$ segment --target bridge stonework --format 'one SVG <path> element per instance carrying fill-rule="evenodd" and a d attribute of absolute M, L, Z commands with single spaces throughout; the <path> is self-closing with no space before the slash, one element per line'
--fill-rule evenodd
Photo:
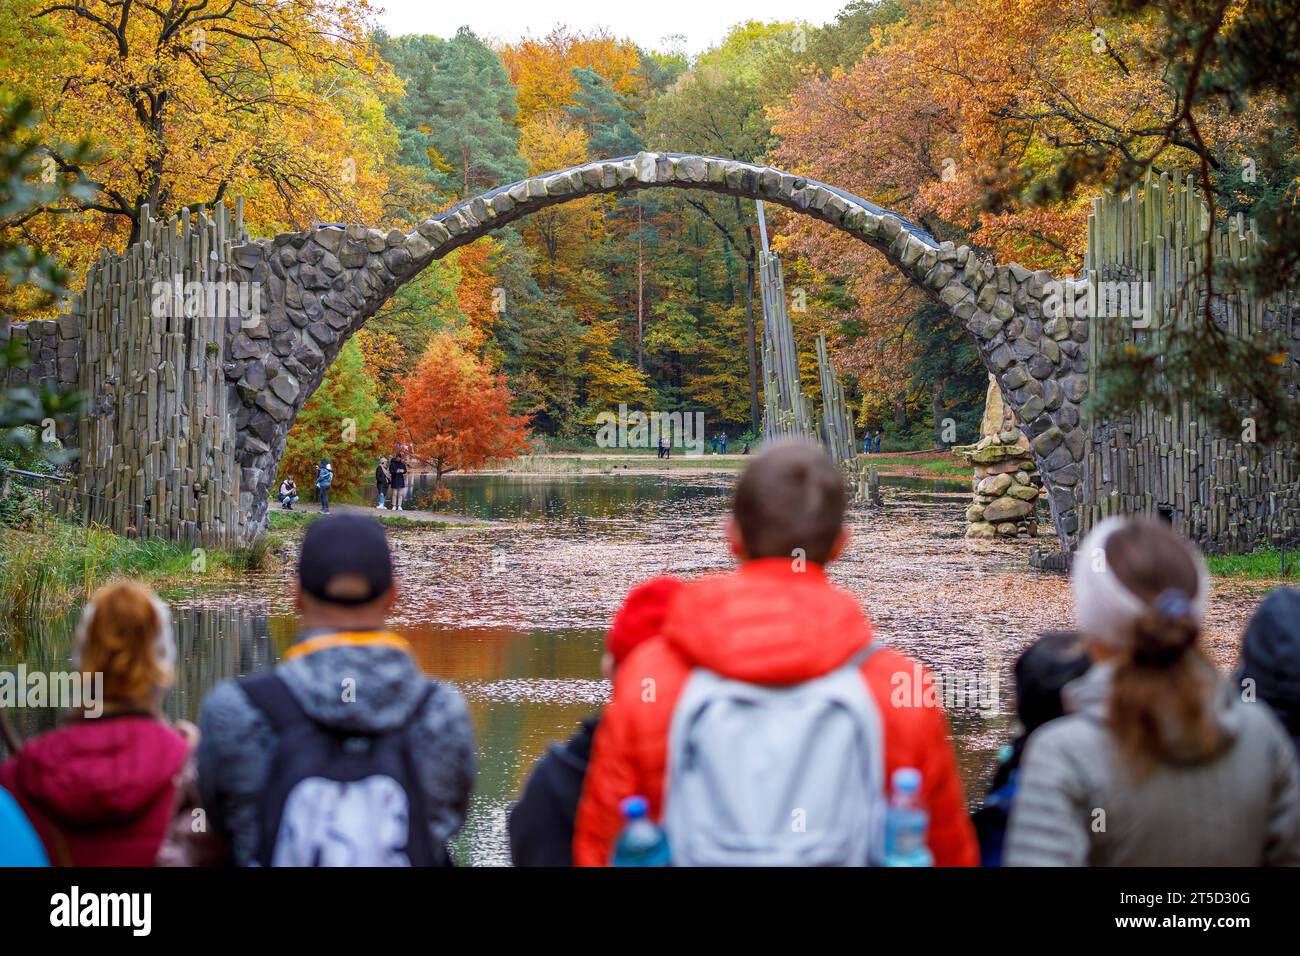
<path fill-rule="evenodd" d="M 1043 319 L 1042 305 L 1052 275 L 983 261 L 967 247 L 937 241 L 905 219 L 833 187 L 768 167 L 709 157 L 643 153 L 635 156 L 597 162 L 507 185 L 459 204 L 422 223 L 409 233 L 328 224 L 253 242 L 233 250 L 233 266 L 266 290 L 263 320 L 232 332 L 225 354 L 226 377 L 237 394 L 238 460 L 242 473 L 240 506 L 255 527 L 262 527 L 277 462 L 294 417 L 344 343 L 401 286 L 436 259 L 538 209 L 586 196 L 659 187 L 705 190 L 772 202 L 827 222 L 873 247 L 935 300 L 950 308 L 975 338 L 981 358 L 998 379 L 1031 442 L 1049 490 L 1053 522 L 1063 543 L 1072 539 L 1079 527 L 1072 498 L 1086 445 L 1079 407 L 1087 392 L 1086 322 Z"/>
<path fill-rule="evenodd" d="M 522 180 L 460 203 L 405 232 L 329 223 L 265 239 L 247 240 L 240 211 L 149 223 L 143 240 L 119 256 L 103 255 L 69 320 L 20 333 L 41 344 L 36 368 L 68 378 L 73 338 L 79 328 L 78 383 L 95 408 L 79 425 L 92 439 L 91 455 L 83 455 L 82 489 L 104 498 L 120 525 L 130 510 L 175 535 L 244 543 L 264 533 L 274 475 L 293 421 L 346 341 L 405 283 L 438 258 L 534 211 L 581 197 L 659 187 L 704 190 L 774 203 L 826 222 L 872 247 L 963 324 L 1023 430 L 1044 483 L 1057 539 L 1068 551 L 1093 522 L 1109 513 L 1160 510 L 1210 551 L 1242 550 L 1300 522 L 1300 487 L 1294 447 L 1261 453 L 1200 426 L 1190 414 L 1162 420 L 1148 413 L 1123 422 L 1087 422 L 1084 409 L 1101 357 L 1099 341 L 1116 334 L 1093 319 L 1060 314 L 1048 301 L 1071 300 L 1097 276 L 1155 276 L 1158 294 L 1168 298 L 1167 280 L 1188 274 L 1197 234 L 1192 199 L 1163 180 L 1121 203 L 1112 196 L 1090 221 L 1089 271 L 1083 279 L 1055 280 L 1049 272 L 989 262 L 967 247 L 939 241 L 891 211 L 827 185 L 769 167 L 710 157 L 644 152 Z M 178 274 L 212 283 L 247 284 L 261 293 L 258 308 L 244 303 L 204 322 L 144 305 L 151 282 Z M 1287 363 L 1300 361 L 1300 297 L 1291 294 L 1226 310 L 1228 324 L 1238 335 L 1280 326 L 1292 345 Z"/>

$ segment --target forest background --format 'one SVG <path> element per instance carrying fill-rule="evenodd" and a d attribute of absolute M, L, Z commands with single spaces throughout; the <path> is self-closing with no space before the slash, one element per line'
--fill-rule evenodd
<path fill-rule="evenodd" d="M 830 24 L 740 22 L 720 44 L 695 57 L 559 25 L 548 35 L 505 44 L 463 29 L 450 37 L 384 35 L 366 0 L 164 5 L 0 0 L 0 96 L 34 104 L 45 180 L 80 183 L 18 216 L 0 210 L 0 237 L 59 259 L 76 287 L 100 249 L 121 250 L 137 233 L 143 208 L 155 217 L 243 196 L 246 225 L 255 237 L 337 220 L 405 229 L 457 201 L 524 176 L 650 148 L 764 162 L 847 189 L 912 219 L 938 238 L 968 243 L 996 259 L 1073 275 L 1081 267 L 1094 182 L 1154 163 L 1170 172 L 1208 174 L 1217 217 L 1243 212 L 1263 220 L 1295 206 L 1299 173 L 1293 104 L 1276 95 L 1197 100 L 1192 139 L 1167 4 L 1073 0 L 855 0 Z M 463 417 L 440 428 L 530 433 L 555 444 L 590 442 L 598 412 L 619 407 L 704 413 L 708 433 L 752 438 L 761 406 L 758 238 L 753 202 L 709 194 L 656 191 L 570 202 L 535 214 L 436 262 L 400 291 L 345 347 L 292 430 L 282 469 L 310 481 L 316 459 L 333 456 L 356 475 L 431 414 L 410 404 L 457 392 Z M 769 207 L 769 230 L 783 259 L 807 392 L 818 395 L 814 342 L 825 331 L 861 431 L 884 430 L 888 449 L 934 446 L 947 419 L 961 442 L 976 438 L 987 378 L 965 332 L 868 249 L 823 224 Z M 23 289 L 0 281 L 0 307 L 27 319 L 40 311 Z M 1249 12 L 1244 2 L 1211 5 L 1218 37 Z M 336 439 L 343 418 L 361 424 L 352 443 Z M 419 376 L 437 366 L 437 388 Z"/>

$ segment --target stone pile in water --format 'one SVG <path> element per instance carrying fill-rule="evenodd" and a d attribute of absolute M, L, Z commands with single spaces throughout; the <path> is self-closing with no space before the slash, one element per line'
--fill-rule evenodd
<path fill-rule="evenodd" d="M 1001 536 L 1038 535 L 1037 502 L 1041 494 L 1041 484 L 1029 441 L 1020 430 L 1013 413 L 1005 407 L 998 384 L 991 378 L 986 400 L 986 406 L 979 443 L 960 450 L 961 454 L 974 468 L 973 490 L 974 500 L 967 510 L 967 537 L 986 538 Z"/>

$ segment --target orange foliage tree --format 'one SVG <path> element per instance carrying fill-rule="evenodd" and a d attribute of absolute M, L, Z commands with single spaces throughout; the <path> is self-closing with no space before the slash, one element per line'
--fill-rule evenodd
<path fill-rule="evenodd" d="M 1068 147 L 1083 145 L 1110 157 L 1114 170 L 1125 160 L 1117 144 L 1135 131 L 1161 128 L 1176 109 L 1159 63 L 1142 53 L 1152 42 L 1152 17 L 1148 11 L 1114 18 L 1087 0 L 903 0 L 897 20 L 876 30 L 857 62 L 825 71 L 810 70 L 785 100 L 767 107 L 776 144 L 770 154 L 778 165 L 844 187 L 913 219 L 939 238 L 968 242 L 994 258 L 1066 276 L 1081 266 L 1090 194 L 1056 196 L 1038 206 L 1023 201 L 1021 193 L 1053 179 Z M 796 216 L 782 222 L 782 250 L 805 256 L 812 279 L 841 276 L 854 304 L 840 317 L 855 333 L 838 353 L 841 368 L 857 380 L 867 406 L 891 406 L 897 414 L 919 397 L 910 394 L 911 369 L 926 345 L 927 334 L 916 322 L 922 296 L 868 248 L 823 225 Z M 1218 114 L 1204 123 L 1208 142 L 1232 142 L 1234 121 Z M 1194 167 L 1195 156 L 1172 149 L 1162 162 L 1182 172 Z"/>
<path fill-rule="evenodd" d="M 411 445 L 413 457 L 435 468 L 435 494 L 445 473 L 481 467 L 491 461 L 519 454 L 527 448 L 527 417 L 511 414 L 512 396 L 502 377 L 494 375 L 452 336 L 442 332 L 432 339 L 413 372 L 404 380 L 398 412 L 400 437 Z"/>

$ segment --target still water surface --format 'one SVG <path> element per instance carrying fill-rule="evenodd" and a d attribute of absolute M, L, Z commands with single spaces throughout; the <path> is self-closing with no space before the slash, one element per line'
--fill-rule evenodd
<path fill-rule="evenodd" d="M 459 863 L 480 865 L 506 863 L 505 816 L 536 757 L 604 702 L 608 690 L 598 671 L 603 632 L 629 586 L 658 573 L 692 576 L 730 567 L 722 532 L 734 475 L 497 476 L 453 476 L 451 511 L 492 521 L 492 525 L 402 530 L 391 535 L 402 594 L 393 627 L 410 641 L 425 672 L 457 683 L 474 713 L 479 753 L 479 774 L 469 818 L 455 848 Z M 1040 630 L 1069 627 L 1070 601 L 1067 578 L 1028 571 L 1025 542 L 967 542 L 961 535 L 967 483 L 884 478 L 885 509 L 852 513 L 852 544 L 831 575 L 862 600 L 883 639 L 918 658 L 964 695 L 966 706 L 951 709 L 950 718 L 969 800 L 978 801 L 999 747 L 1013 731 L 1010 668 L 1017 654 Z M 282 567 L 231 590 L 171 593 L 182 666 L 166 708 L 171 715 L 196 719 L 202 696 L 215 682 L 271 664 L 283 654 L 296 630 L 291 605 L 292 555 Z M 1209 636 L 1210 651 L 1221 664 L 1231 663 L 1240 629 L 1259 595 L 1242 589 L 1218 590 L 1211 604 Z M 52 669 L 67 667 L 71 647 L 71 616 L 48 633 L 21 640 L 0 657 Z M 55 714 L 27 711 L 17 721 L 27 734 L 52 724 Z"/>

